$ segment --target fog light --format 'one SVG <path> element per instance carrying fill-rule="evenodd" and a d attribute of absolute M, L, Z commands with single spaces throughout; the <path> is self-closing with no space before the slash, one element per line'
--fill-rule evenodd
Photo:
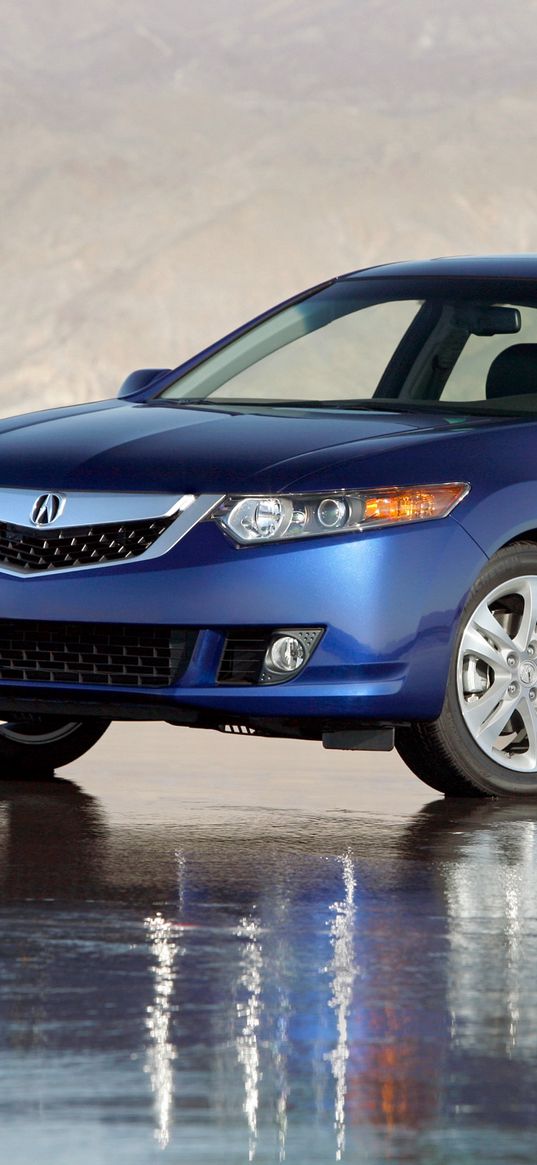
<path fill-rule="evenodd" d="M 299 639 L 291 635 L 282 635 L 274 640 L 267 651 L 265 665 L 269 670 L 284 673 L 291 673 L 301 668 L 305 662 L 307 657 L 306 649 Z"/>
<path fill-rule="evenodd" d="M 288 626 L 274 629 L 271 639 L 266 650 L 258 683 L 265 684 L 283 683 L 301 672 L 309 660 L 315 648 L 322 637 L 324 629 L 320 627 L 302 627 Z"/>

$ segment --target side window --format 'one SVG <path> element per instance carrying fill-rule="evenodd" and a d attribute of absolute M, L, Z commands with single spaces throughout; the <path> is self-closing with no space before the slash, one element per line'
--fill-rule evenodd
<path fill-rule="evenodd" d="M 487 375 L 492 362 L 500 352 L 516 343 L 537 343 L 537 309 L 525 307 L 520 309 L 522 321 L 521 331 L 515 335 L 505 335 L 488 337 L 470 336 L 445 386 L 441 399 L 447 402 L 457 402 L 485 400 Z"/>

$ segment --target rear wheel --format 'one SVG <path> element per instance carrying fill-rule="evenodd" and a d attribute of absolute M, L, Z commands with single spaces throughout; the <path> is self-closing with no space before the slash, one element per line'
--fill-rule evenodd
<path fill-rule="evenodd" d="M 437 722 L 415 724 L 396 733 L 396 746 L 404 761 L 426 784 L 450 796 L 516 796 L 537 797 L 537 549 L 533 544 L 520 542 L 502 550 L 490 561 L 473 587 L 462 616 L 451 665 L 443 710 Z"/>
<path fill-rule="evenodd" d="M 110 720 L 94 719 L 83 721 L 70 720 L 57 716 L 34 716 L 24 719 L 9 721 L 0 721 L 0 757 L 1 775 L 3 780 L 20 777 L 39 777 L 52 775 L 55 769 L 72 762 L 89 750 L 100 738 L 109 726 Z"/>

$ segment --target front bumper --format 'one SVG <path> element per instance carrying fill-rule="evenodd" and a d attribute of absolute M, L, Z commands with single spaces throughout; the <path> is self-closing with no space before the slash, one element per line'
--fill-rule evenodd
<path fill-rule="evenodd" d="M 212 522 L 201 522 L 163 557 L 54 576 L 54 572 L 25 579 L 0 573 L 0 608 L 2 620 L 33 620 L 162 625 L 197 629 L 198 635 L 192 658 L 180 681 L 170 687 L 147 690 L 84 684 L 0 682 L 0 714 L 44 711 L 143 719 L 157 717 L 178 722 L 247 722 L 266 718 L 303 720 L 311 723 L 378 720 L 390 723 L 435 718 L 441 710 L 456 624 L 469 589 L 486 561 L 484 554 L 454 519 L 447 519 L 368 533 L 236 550 Z M 295 625 L 326 629 L 307 666 L 296 678 L 276 685 L 220 686 L 216 680 L 226 631 L 238 627 L 280 628 Z"/>

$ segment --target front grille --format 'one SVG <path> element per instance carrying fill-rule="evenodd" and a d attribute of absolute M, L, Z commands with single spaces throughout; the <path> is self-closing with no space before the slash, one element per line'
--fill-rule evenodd
<path fill-rule="evenodd" d="M 137 557 L 146 551 L 168 527 L 175 516 L 157 518 L 157 519 L 66 528 L 55 530 L 32 530 L 25 527 L 0 522 L 0 567 L 4 565 L 21 572 L 46 571 L 106 563 Z"/>
<path fill-rule="evenodd" d="M 251 628 L 246 630 L 232 631 L 228 633 L 216 681 L 220 684 L 255 684 L 259 682 L 265 655 L 270 642 L 273 637 L 273 633 L 264 629 Z"/>
<path fill-rule="evenodd" d="M 198 633 L 189 629 L 154 626 L 28 621 L 0 622 L 0 680 L 54 683 L 114 685 L 133 688 L 157 688 L 169 686 L 181 677 L 189 663 Z"/>

